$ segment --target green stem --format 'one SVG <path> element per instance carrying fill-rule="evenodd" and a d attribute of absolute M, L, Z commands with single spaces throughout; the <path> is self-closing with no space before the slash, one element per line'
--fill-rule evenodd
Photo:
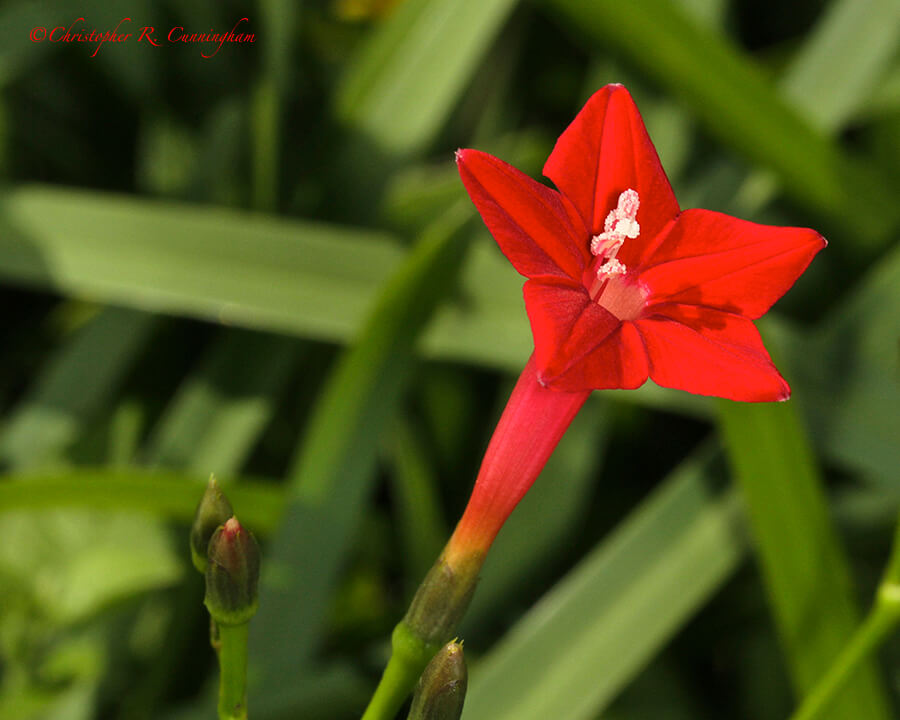
<path fill-rule="evenodd" d="M 246 684 L 248 623 L 237 625 L 219 625 L 219 651 L 220 681 L 218 707 L 219 720 L 247 720 Z"/>
<path fill-rule="evenodd" d="M 892 582 L 884 582 L 879 589 L 876 603 L 864 621 L 824 675 L 790 718 L 790 720 L 812 720 L 824 710 L 852 676 L 858 665 L 880 646 L 900 622 L 900 585 Z"/>
<path fill-rule="evenodd" d="M 252 186 L 253 198 L 253 209 L 270 213 L 276 209 L 277 199 L 279 97 L 276 85 L 268 78 L 264 78 L 255 89 L 252 104 L 253 144 Z"/>
<path fill-rule="evenodd" d="M 361 720 L 392 720 L 414 686 L 428 662 L 439 648 L 426 643 L 414 635 L 402 620 L 396 627 L 392 635 L 392 654 L 374 694 Z"/>

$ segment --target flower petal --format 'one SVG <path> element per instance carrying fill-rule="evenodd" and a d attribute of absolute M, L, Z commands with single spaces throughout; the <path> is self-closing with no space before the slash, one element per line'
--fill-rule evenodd
<path fill-rule="evenodd" d="M 590 260 L 586 230 L 576 231 L 558 193 L 528 177 L 512 166 L 488 154 L 473 150 L 459 150 L 457 154 L 457 162 L 462 180 L 472 200 L 499 246 L 518 272 L 530 278 L 580 279 L 586 265 Z"/>
<path fill-rule="evenodd" d="M 535 341 L 535 360 L 540 381 L 554 389 L 571 392 L 593 389 L 624 388 L 637 388 L 646 381 L 648 374 L 647 356 L 640 337 L 631 323 L 623 323 L 606 310 L 591 300 L 583 288 L 535 281 L 528 281 L 524 289 L 525 301 Z"/>
<path fill-rule="evenodd" d="M 660 232 L 679 212 L 678 204 L 636 106 L 627 90 L 619 85 L 607 85 L 592 96 L 570 125 L 559 138 L 542 171 L 578 209 L 592 236 L 603 231 L 606 217 L 617 205 L 619 195 L 627 189 L 635 189 L 641 198 L 637 218 L 641 230 L 639 239 L 625 243 L 618 256 L 629 266 L 640 262 L 642 246 Z"/>
<path fill-rule="evenodd" d="M 785 400 L 790 396 L 790 388 L 774 366 L 753 323 L 748 319 L 729 313 L 688 305 L 671 304 L 659 306 L 656 314 L 635 322 L 649 354 L 650 377 L 657 384 L 698 394 L 716 396 L 734 400 L 759 402 Z"/>
<path fill-rule="evenodd" d="M 686 210 L 660 239 L 640 271 L 640 280 L 651 292 L 650 302 L 670 302 L 705 306 L 756 318 L 765 313 L 792 285 L 826 243 L 818 233 L 810 229 L 760 225 L 708 210 Z"/>

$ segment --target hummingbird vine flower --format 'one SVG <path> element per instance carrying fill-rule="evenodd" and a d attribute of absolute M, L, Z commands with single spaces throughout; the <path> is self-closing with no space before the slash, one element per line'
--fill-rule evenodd
<path fill-rule="evenodd" d="M 762 315 L 789 289 L 826 242 L 817 232 L 804 228 L 765 226 L 702 209 L 681 211 L 634 101 L 624 87 L 610 84 L 595 93 L 558 140 L 543 170 L 558 190 L 547 187 L 491 155 L 474 150 L 459 150 L 456 156 L 461 179 L 494 239 L 519 273 L 525 276 L 524 299 L 534 338 L 534 352 L 522 374 L 487 451 L 470 502 L 444 554 L 452 558 L 487 548 L 506 518 L 536 478 L 570 422 L 592 389 L 637 388 L 650 379 L 662 386 L 741 401 L 786 401 L 791 390 L 772 362 L 752 321 Z"/>
<path fill-rule="evenodd" d="M 394 632 L 394 653 L 373 705 L 390 696 L 391 676 L 418 674 L 433 653 L 450 638 L 471 597 L 484 557 L 504 522 L 533 483 L 581 406 L 594 389 L 635 389 L 651 379 L 661 386 L 740 401 L 761 402 L 787 400 L 791 390 L 772 362 L 753 323 L 787 291 L 826 243 L 816 231 L 803 228 L 765 226 L 703 209 L 681 210 L 629 91 L 619 85 L 608 85 L 594 94 L 558 140 L 543 169 L 557 189 L 541 184 L 499 159 L 477 150 L 458 150 L 456 158 L 462 182 L 491 234 L 517 271 L 525 277 L 524 297 L 535 349 L 518 380 L 487 449 L 467 507 L 446 547 L 419 589 L 407 613 Z M 363 720 L 380 717 L 372 711 Z"/>

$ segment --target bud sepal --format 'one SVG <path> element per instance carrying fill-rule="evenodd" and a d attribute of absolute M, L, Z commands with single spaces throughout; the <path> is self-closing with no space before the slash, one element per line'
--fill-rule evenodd
<path fill-rule="evenodd" d="M 419 587 L 401 624 L 406 626 L 410 633 L 428 645 L 440 647 L 455 635 L 456 628 L 472 598 L 486 554 L 479 549 L 454 556 L 449 562 L 445 553 L 440 556 Z"/>
<path fill-rule="evenodd" d="M 193 564 L 199 572 L 205 573 L 207 568 L 207 559 L 209 542 L 217 528 L 225 523 L 234 514 L 232 506 L 220 487 L 214 475 L 210 475 L 206 489 L 196 509 L 190 532 L 190 547 Z"/>

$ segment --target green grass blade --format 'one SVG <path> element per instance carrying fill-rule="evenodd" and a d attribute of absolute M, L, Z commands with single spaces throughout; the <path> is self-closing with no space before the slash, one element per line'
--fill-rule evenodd
<path fill-rule="evenodd" d="M 830 3 L 816 27 L 788 69 L 780 85 L 784 95 L 812 122 L 822 130 L 831 131 L 839 129 L 863 106 L 891 65 L 900 41 L 900 5 L 893 0 L 838 0 Z"/>
<path fill-rule="evenodd" d="M 261 605 L 251 631 L 251 662 L 264 679 L 255 691 L 261 697 L 287 686 L 312 655 L 322 637 L 327 610 L 334 585 L 372 487 L 378 443 L 408 383 L 416 337 L 436 306 L 453 287 L 465 244 L 458 234 L 469 213 L 457 204 L 425 232 L 405 264 L 389 282 L 356 343 L 344 355 L 328 381 L 315 408 L 300 451 L 292 466 L 285 519 L 268 548 Z"/>
<path fill-rule="evenodd" d="M 738 528 L 739 516 L 733 494 L 712 491 L 703 477 L 711 455 L 708 448 L 686 462 L 613 533 L 560 582 L 489 653 L 472 676 L 466 702 L 466 717 L 472 720 L 544 720 L 551 718 L 578 720 L 597 717 L 619 691 L 737 568 L 745 548 Z"/>
<path fill-rule="evenodd" d="M 900 20 L 892 22 L 889 18 L 900 13 L 900 7 L 888 0 L 839 0 L 831 3 L 811 33 L 794 55 L 778 82 L 779 91 L 813 126 L 826 133 L 833 135 L 870 103 L 874 92 L 882 87 L 900 36 Z M 735 208 L 742 215 L 755 213 L 776 194 L 778 188 L 771 175 L 765 172 L 758 172 L 750 175 L 735 195 Z"/>
<path fill-rule="evenodd" d="M 762 571 L 775 620 L 797 695 L 801 696 L 811 689 L 852 635 L 860 618 L 855 606 L 848 563 L 829 516 L 827 502 L 811 449 L 793 403 L 745 404 L 723 401 L 719 402 L 719 422 L 734 474 L 742 489 Z M 888 704 L 873 663 L 865 664 L 828 712 L 827 718 L 864 718 L 876 720 L 889 718 Z"/>
<path fill-rule="evenodd" d="M 277 208 L 279 195 L 278 182 L 284 96 L 292 80 L 291 52 L 299 7 L 289 0 L 265 0 L 259 4 L 264 35 L 268 39 L 263 47 L 264 55 L 262 74 L 254 89 L 251 112 L 253 164 L 252 206 L 259 211 L 272 211 Z"/>
<path fill-rule="evenodd" d="M 257 439 L 273 414 L 277 398 L 287 381 L 300 353 L 300 343 L 284 338 L 238 330 L 225 331 L 211 347 L 197 372 L 186 379 L 159 422 L 146 452 L 149 464 L 190 469 L 205 477 L 210 472 L 227 475 L 239 471 Z"/>
<path fill-rule="evenodd" d="M 153 515 L 162 519 L 190 523 L 206 480 L 192 473 L 163 470 L 152 470 L 99 467 L 36 473 L 18 473 L 0 476 L 0 511 L 76 508 L 109 511 L 125 510 Z M 239 483 L 230 482 L 225 477 L 223 484 L 233 504 L 240 509 L 242 521 L 255 532 L 266 535 L 276 527 L 282 513 L 284 491 L 273 483 L 243 480 Z"/>
<path fill-rule="evenodd" d="M 414 592 L 418 584 L 428 571 L 449 537 L 449 532 L 440 501 L 437 475 L 430 463 L 423 438 L 411 418 L 403 416 L 396 421 L 386 451 L 393 467 L 390 476 L 393 499 L 396 515 L 395 522 L 399 527 L 406 578 L 414 583 L 410 589 Z"/>
<path fill-rule="evenodd" d="M 900 386 L 897 381 L 897 330 L 900 326 L 900 245 L 874 267 L 842 305 L 824 317 L 809 341 L 798 348 L 792 362 L 803 368 L 808 384 L 798 396 L 803 403 L 822 452 L 841 466 L 864 474 L 892 487 L 900 487 L 900 441 Z"/>
<path fill-rule="evenodd" d="M 104 310 L 76 334 L 56 355 L 42 371 L 29 393 L 12 414 L 0 433 L 0 462 L 12 467 L 25 468 L 61 461 L 66 449 L 76 440 L 86 424 L 108 402 L 157 326 L 158 318 L 129 310 L 110 308 Z"/>
<path fill-rule="evenodd" d="M 336 95 L 337 114 L 342 121 L 374 143 L 381 151 L 391 155 L 400 155 L 423 149 L 442 125 L 505 20 L 515 6 L 516 0 L 405 0 L 377 30 L 351 64 Z"/>
<path fill-rule="evenodd" d="M 0 277 L 81 297 L 241 325 L 329 339 L 345 338 L 355 332 L 377 289 L 404 254 L 388 235 L 315 223 L 290 222 L 247 213 L 83 192 L 34 187 L 16 190 L 0 197 Z"/>

